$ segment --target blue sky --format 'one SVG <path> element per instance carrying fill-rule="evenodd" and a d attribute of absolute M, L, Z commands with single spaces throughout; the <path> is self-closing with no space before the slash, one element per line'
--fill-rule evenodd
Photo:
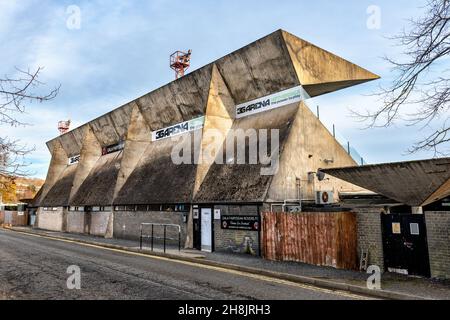
<path fill-rule="evenodd" d="M 20 119 L 33 125 L 23 128 L 0 127 L 0 134 L 20 139 L 31 146 L 36 146 L 36 151 L 27 159 L 31 164 L 29 169 L 38 177 L 45 178 L 50 158 L 45 142 L 57 136 L 56 121 L 71 118 L 74 128 L 133 99 L 172 81 L 174 76 L 168 65 L 168 56 L 175 50 L 193 49 L 192 71 L 280 28 L 284 29 L 298 36 L 380 75 L 383 80 L 354 87 L 313 99 L 307 102 L 313 110 L 320 104 L 322 121 L 328 126 L 335 124 L 341 134 L 347 138 L 369 163 L 387 162 L 432 157 L 430 153 L 408 154 L 406 149 L 427 133 L 417 127 L 407 127 L 402 121 L 392 128 L 361 130 L 364 126 L 351 117 L 351 109 L 360 110 L 377 108 L 378 103 L 375 97 L 369 95 L 381 84 L 387 84 L 392 77 L 392 72 L 382 58 L 385 54 L 395 57 L 400 52 L 387 37 L 398 33 L 407 23 L 407 19 L 419 16 L 426 1 L 420 0 L 373 1 L 357 0 L 330 1 L 326 0 L 265 1 L 205 0 L 179 1 L 174 0 L 130 1 L 108 0 L 86 1 L 0 0 L 0 74 L 14 75 L 14 66 L 22 68 L 41 66 L 45 68 L 41 79 L 51 86 L 62 85 L 58 98 L 48 103 L 28 105 L 27 112 Z M 381 9 L 381 29 L 367 28 L 367 7 L 375 5 Z M 67 21 L 70 16 L 66 11 L 71 4 L 81 9 L 81 29 L 67 29 Z"/>

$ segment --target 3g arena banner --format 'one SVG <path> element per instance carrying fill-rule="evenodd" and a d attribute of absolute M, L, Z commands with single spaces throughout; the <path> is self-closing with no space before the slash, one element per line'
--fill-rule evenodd
<path fill-rule="evenodd" d="M 102 148 L 102 154 L 103 156 L 109 154 L 123 150 L 125 146 L 125 142 L 121 141 L 122 142 Z"/>
<path fill-rule="evenodd" d="M 164 139 L 169 138 L 189 132 L 191 132 L 203 128 L 205 120 L 204 116 L 191 120 L 166 128 L 156 131 L 152 132 L 152 141 L 156 141 Z"/>
<path fill-rule="evenodd" d="M 68 160 L 68 164 L 69 166 L 72 165 L 79 163 L 80 159 L 80 155 L 75 155 L 77 156 L 70 157 Z"/>
<path fill-rule="evenodd" d="M 302 86 L 298 86 L 293 88 L 289 89 L 264 97 L 248 102 L 241 104 L 236 106 L 236 118 L 241 118 L 245 117 L 270 110 L 288 105 L 294 103 L 300 102 L 310 98 L 307 92 L 303 88 Z"/>

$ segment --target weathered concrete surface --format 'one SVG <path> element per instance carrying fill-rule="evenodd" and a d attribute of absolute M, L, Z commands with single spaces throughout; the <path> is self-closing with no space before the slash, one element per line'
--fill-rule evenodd
<path fill-rule="evenodd" d="M 130 119 L 133 103 L 129 103 L 110 112 L 109 113 L 94 120 L 89 123 L 92 130 L 97 139 L 102 147 L 105 147 L 119 142 L 125 139 Z"/>
<path fill-rule="evenodd" d="M 92 235 L 106 237 L 112 237 L 113 233 L 112 229 L 111 228 L 111 219 L 113 219 L 113 213 L 111 212 L 94 212 L 91 214 L 90 229 L 90 234 Z"/>
<path fill-rule="evenodd" d="M 83 126 L 79 128 L 76 130 L 70 131 L 66 134 L 62 135 L 59 140 L 69 158 L 70 157 L 71 157 L 79 155 L 83 144 L 83 139 L 85 130 L 90 126 L 86 125 L 83 125 Z"/>
<path fill-rule="evenodd" d="M 217 155 L 220 151 L 231 128 L 235 117 L 235 103 L 232 98 L 225 83 L 216 66 L 214 64 L 206 112 L 205 122 L 203 130 L 200 152 L 200 159 L 197 169 L 194 190 L 194 196 L 198 191 L 211 166 L 216 159 Z"/>
<path fill-rule="evenodd" d="M 40 204 L 45 198 L 50 190 L 54 185 L 64 171 L 67 167 L 68 163 L 68 157 L 61 144 L 59 139 L 52 144 L 52 156 L 49 169 L 47 175 L 45 182 L 41 189 L 43 190 L 39 195 L 38 200 L 39 198 L 39 203 L 35 203 L 36 206 L 39 206 Z"/>
<path fill-rule="evenodd" d="M 80 161 L 77 166 L 77 169 L 72 188 L 70 192 L 70 199 L 72 199 L 78 191 L 80 187 L 87 177 L 101 156 L 101 146 L 89 125 L 84 132 L 83 143 L 82 148 L 80 151 Z"/>
<path fill-rule="evenodd" d="M 331 169 L 322 170 L 327 174 L 331 175 L 385 196 L 396 201 L 412 206 L 420 207 L 430 202 L 430 196 L 447 183 L 450 178 L 450 158 L 442 158 L 440 159 L 424 160 L 363 166 Z M 449 192 L 442 191 L 438 194 L 444 198 Z M 439 200 L 434 197 L 434 201 Z"/>
<path fill-rule="evenodd" d="M 450 179 L 443 184 L 429 197 L 424 202 L 424 206 L 440 200 L 450 196 Z"/>
<path fill-rule="evenodd" d="M 282 36 L 282 31 L 279 30 L 236 51 L 222 58 L 215 62 L 236 104 L 242 103 L 277 92 L 294 87 L 300 84 L 292 64 Z"/>
<path fill-rule="evenodd" d="M 124 152 L 122 151 L 103 156 L 98 160 L 95 166 L 91 171 L 89 175 L 80 187 L 78 191 L 70 201 L 70 205 L 75 206 L 109 206 L 112 204 L 113 200 L 114 191 L 118 173 L 119 173 L 121 160 Z"/>
<path fill-rule="evenodd" d="M 46 197 L 40 202 L 40 206 L 58 207 L 63 206 L 68 206 L 69 200 L 70 195 L 77 170 L 77 164 L 73 165 L 67 166 L 59 178 L 55 183 L 48 193 Z"/>
<path fill-rule="evenodd" d="M 54 231 L 65 231 L 65 210 L 61 207 L 56 211 L 44 211 L 43 208 L 39 208 L 37 212 L 37 218 L 36 222 L 39 229 Z"/>
<path fill-rule="evenodd" d="M 66 231 L 70 233 L 77 233 L 81 234 L 84 233 L 85 229 L 85 213 L 83 212 L 77 212 L 69 211 L 67 215 L 67 224 Z"/>
<path fill-rule="evenodd" d="M 261 202 L 265 200 L 267 190 L 272 179 L 272 175 L 261 175 L 261 168 L 269 167 L 263 164 L 257 159 L 257 164 L 251 164 L 249 160 L 249 138 L 245 141 L 246 148 L 245 152 L 246 164 L 237 164 L 238 155 L 236 147 L 233 152 L 229 151 L 230 155 L 226 159 L 227 149 L 238 140 L 228 136 L 227 141 L 223 146 L 224 152 L 224 164 L 214 163 L 210 169 L 194 200 L 197 203 L 204 203 L 224 201 L 225 202 Z M 268 141 L 266 142 L 268 153 L 272 151 L 270 145 L 271 129 L 279 130 L 279 140 L 280 150 L 282 150 L 284 145 L 287 140 L 291 126 L 298 108 L 298 104 L 293 104 L 283 108 L 282 110 L 273 110 L 261 113 L 257 116 L 252 116 L 240 119 L 234 121 L 231 131 L 238 134 L 240 129 L 244 134 L 248 130 L 255 132 L 258 137 L 260 130 L 267 130 Z M 259 144 L 259 139 L 254 140 Z"/>
<path fill-rule="evenodd" d="M 171 204 L 190 203 L 192 199 L 192 195 L 196 172 L 196 166 L 194 163 L 194 155 L 192 146 L 190 155 L 192 160 L 190 164 L 184 164 L 178 165 L 173 162 L 171 156 L 172 151 L 177 142 L 170 139 L 164 139 L 150 144 L 136 167 L 114 200 L 114 204 L 119 205 L 154 204 L 159 204 L 164 203 Z M 185 134 L 179 138 L 185 137 L 191 138 L 190 134 Z"/>
<path fill-rule="evenodd" d="M 289 33 L 285 31 L 281 31 L 283 37 L 300 83 L 309 94 L 312 97 L 335 91 L 358 84 L 374 80 L 380 77 L 358 66 L 320 48 Z"/>
<path fill-rule="evenodd" d="M 117 179 L 113 198 L 115 199 L 118 193 L 124 185 L 148 147 L 151 143 L 151 132 L 137 104 L 135 104 L 132 112 L 130 124 L 128 130 L 124 152 L 119 173 Z"/>
<path fill-rule="evenodd" d="M 151 130 L 153 131 L 202 116 L 205 112 L 212 69 L 212 65 L 208 65 L 162 87 L 134 101 L 138 104 L 138 105 Z"/>
<path fill-rule="evenodd" d="M 102 116 L 77 129 L 48 142 L 53 157 L 47 181 L 43 191 L 37 199 L 42 199 L 60 177 L 69 156 L 81 153 L 81 158 L 70 193 L 69 203 L 75 205 L 144 204 L 159 203 L 191 203 L 195 193 L 199 191 L 198 201 L 262 201 L 265 197 L 271 178 L 260 174 L 261 165 L 234 166 L 208 165 L 176 165 L 172 163 L 171 152 L 176 143 L 169 140 L 150 142 L 150 132 L 206 114 L 205 130 L 214 128 L 224 133 L 233 128 L 282 129 L 282 145 L 287 139 L 289 128 L 294 118 L 287 116 L 294 108 L 286 107 L 234 122 L 235 105 L 303 84 L 314 95 L 332 91 L 350 85 L 375 79 L 375 75 L 283 31 L 279 30 L 216 61 Z M 111 162 L 100 156 L 101 148 L 125 140 L 125 150 L 120 153 L 124 156 Z M 213 142 L 207 137 L 203 137 L 203 150 Z M 302 148 L 292 143 L 291 148 Z"/>
<path fill-rule="evenodd" d="M 267 197 L 267 201 L 282 201 L 286 199 L 299 199 L 299 194 L 303 200 L 315 200 L 314 192 L 319 190 L 328 191 L 335 191 L 336 198 L 339 191 L 362 191 L 363 189 L 336 178 L 330 177 L 330 180 L 318 181 L 315 174 L 312 174 L 313 180 L 309 179 L 309 172 L 316 173 L 319 168 L 327 168 L 337 166 L 352 166 L 356 165 L 355 161 L 351 157 L 314 114 L 310 110 L 306 104 L 302 102 L 298 106 L 298 111 L 292 120 L 293 124 L 290 134 L 280 156 L 280 169 L 273 179 Z M 298 190 L 296 178 L 300 178 L 300 190 Z M 331 164 L 325 160 L 334 160 Z M 277 112 L 285 112 L 284 109 Z"/>

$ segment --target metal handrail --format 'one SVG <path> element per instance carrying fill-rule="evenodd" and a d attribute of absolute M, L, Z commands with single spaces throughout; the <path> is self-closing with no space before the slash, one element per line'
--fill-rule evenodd
<path fill-rule="evenodd" d="M 177 239 L 167 237 L 167 228 L 176 228 L 178 229 L 178 248 L 180 252 L 181 250 L 181 227 L 180 225 L 172 224 L 150 223 L 141 223 L 140 226 L 140 250 L 144 249 L 143 248 L 143 239 L 144 237 L 149 238 L 151 238 L 151 249 L 153 252 L 154 246 L 154 239 L 159 239 L 157 240 L 163 239 L 164 241 L 164 253 L 166 253 L 166 241 L 169 240 L 177 240 Z M 163 227 L 164 229 L 164 236 L 162 237 L 155 237 L 154 234 L 154 229 L 155 225 L 157 227 Z M 151 235 L 147 235 L 143 234 L 143 227 L 145 226 L 151 226 Z"/>

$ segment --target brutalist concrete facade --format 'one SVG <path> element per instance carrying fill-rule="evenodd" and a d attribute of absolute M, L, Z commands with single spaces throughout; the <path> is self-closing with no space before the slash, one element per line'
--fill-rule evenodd
<path fill-rule="evenodd" d="M 39 207 L 37 227 L 47 229 L 136 239 L 140 222 L 167 223 L 182 225 L 185 246 L 194 247 L 195 226 L 194 207 L 220 208 L 224 215 L 258 214 L 257 207 L 270 207 L 270 203 L 281 203 L 287 199 L 298 199 L 297 181 L 301 181 L 301 198 L 313 201 L 317 190 L 347 191 L 357 191 L 362 189 L 335 177 L 320 182 L 313 174 L 317 169 L 358 165 L 350 155 L 307 107 L 304 99 L 317 96 L 376 79 L 376 75 L 284 31 L 279 30 L 255 42 L 48 142 L 48 147 L 52 157 L 45 184 L 34 200 L 34 206 Z M 254 130 L 258 133 L 277 131 L 279 135 L 279 169 L 272 175 L 262 175 L 261 171 L 264 167 L 259 158 L 256 164 L 248 164 L 220 163 L 198 163 L 199 155 L 193 150 L 189 155 L 193 163 L 177 164 L 172 160 L 172 153 L 178 142 L 163 136 L 174 129 L 201 123 L 194 131 L 186 132 L 179 137 L 194 136 L 193 143 L 199 142 L 200 154 L 212 146 L 228 151 L 226 136 L 237 130 Z M 257 234 L 222 230 L 219 221 L 212 218 L 215 232 L 212 236 L 216 243 L 215 247 L 239 250 L 251 243 L 251 251 L 257 251 Z M 221 133 L 221 138 L 214 140 L 207 135 L 211 129 Z M 280 103 L 265 109 L 267 101 Z M 238 115 L 241 110 L 252 112 L 247 116 Z M 155 206 L 166 206 L 167 210 L 155 210 Z M 182 212 L 176 211 L 178 206 L 184 206 Z"/>

